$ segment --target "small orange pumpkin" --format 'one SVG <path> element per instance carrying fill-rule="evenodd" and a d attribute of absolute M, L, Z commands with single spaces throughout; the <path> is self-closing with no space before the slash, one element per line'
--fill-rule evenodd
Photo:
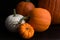
<path fill-rule="evenodd" d="M 41 8 L 34 8 L 31 13 L 30 20 L 27 22 L 32 25 L 35 30 L 35 31 L 40 32 L 42 32 L 48 29 L 51 22 L 51 16 L 49 11 L 45 9 Z"/>
<path fill-rule="evenodd" d="M 21 25 L 20 24 L 19 30 L 19 34 L 21 34 L 23 38 L 28 39 L 32 37 L 33 37 L 34 33 L 34 29 L 33 28 L 30 24 L 26 23 L 25 23 Z"/>
<path fill-rule="evenodd" d="M 29 15 L 29 12 L 33 9 L 35 8 L 34 4 L 30 2 L 26 2 L 22 1 L 21 3 L 20 1 L 16 7 L 16 11 L 17 13 L 22 15 L 25 16 Z"/>

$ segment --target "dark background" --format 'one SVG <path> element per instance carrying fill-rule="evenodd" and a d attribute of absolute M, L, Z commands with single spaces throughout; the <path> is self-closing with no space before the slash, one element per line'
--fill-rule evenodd
<path fill-rule="evenodd" d="M 6 17 L 13 13 L 13 10 L 16 6 L 18 2 L 25 1 L 23 0 L 0 0 L 0 40 L 26 40 L 24 39 L 21 37 L 20 37 L 18 33 L 12 33 L 7 30 L 4 24 Z M 60 40 L 60 25 L 58 24 L 51 25 L 53 24 L 51 24 L 49 29 L 47 31 L 38 33 L 39 32 L 35 32 L 35 35 L 30 39 L 28 40 Z M 31 2 L 36 6 L 34 7 L 39 7 L 37 6 L 38 2 L 37 0 L 36 0 L 31 0 Z"/>

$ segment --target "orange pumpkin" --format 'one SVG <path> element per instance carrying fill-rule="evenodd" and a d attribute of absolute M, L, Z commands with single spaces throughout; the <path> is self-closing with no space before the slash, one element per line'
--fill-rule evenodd
<path fill-rule="evenodd" d="M 20 1 L 16 7 L 16 11 L 17 13 L 22 15 L 25 16 L 29 15 L 29 12 L 33 9 L 35 8 L 34 4 L 30 2 L 26 2 L 22 1 L 21 3 Z"/>
<path fill-rule="evenodd" d="M 36 8 L 32 10 L 30 20 L 27 22 L 32 25 L 36 32 L 37 31 L 38 32 L 42 32 L 48 29 L 51 22 L 51 16 L 49 11 L 45 9 L 41 8 Z"/>
<path fill-rule="evenodd" d="M 34 29 L 33 28 L 30 24 L 26 23 L 25 23 L 21 25 L 20 24 L 19 30 L 19 34 L 22 35 L 23 38 L 28 39 L 32 37 L 33 37 L 34 33 Z"/>
<path fill-rule="evenodd" d="M 38 0 L 38 7 L 41 7 L 49 10 L 52 16 L 52 24 L 60 24 L 60 0 Z"/>

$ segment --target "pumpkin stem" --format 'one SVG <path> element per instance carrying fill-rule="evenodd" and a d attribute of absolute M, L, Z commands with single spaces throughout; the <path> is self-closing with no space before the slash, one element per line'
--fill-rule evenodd
<path fill-rule="evenodd" d="M 18 24 L 21 24 L 22 20 L 26 20 L 27 18 L 28 17 L 23 17 L 19 22 Z"/>
<path fill-rule="evenodd" d="M 27 31 L 29 28 L 26 28 Z"/>
<path fill-rule="evenodd" d="M 26 0 L 26 2 L 30 2 L 30 0 Z"/>
<path fill-rule="evenodd" d="M 16 16 L 16 11 L 17 10 L 13 9 L 14 13 L 14 16 Z"/>

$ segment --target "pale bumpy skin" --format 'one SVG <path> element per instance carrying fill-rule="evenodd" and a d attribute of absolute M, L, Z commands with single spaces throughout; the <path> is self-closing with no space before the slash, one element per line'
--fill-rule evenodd
<path fill-rule="evenodd" d="M 12 32 L 16 32 L 18 27 L 18 26 L 15 25 L 19 23 L 18 22 L 24 17 L 22 15 L 16 14 L 16 16 L 12 15 L 8 16 L 5 22 L 6 28 L 10 31 Z M 21 24 L 26 23 L 24 22 L 26 21 L 22 20 Z"/>

